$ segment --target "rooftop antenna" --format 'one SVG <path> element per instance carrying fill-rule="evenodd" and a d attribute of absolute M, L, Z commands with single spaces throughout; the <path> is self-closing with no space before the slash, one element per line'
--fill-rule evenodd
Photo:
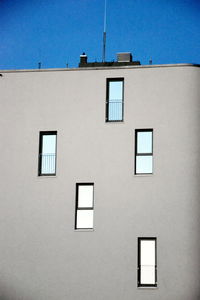
<path fill-rule="evenodd" d="M 103 40 L 103 50 L 102 61 L 105 62 L 106 48 L 106 14 L 107 4 L 107 0 L 105 0 L 104 15 L 104 25 Z"/>
<path fill-rule="evenodd" d="M 39 47 L 38 50 L 38 57 L 39 55 L 38 60 L 38 69 L 41 69 L 41 47 Z"/>

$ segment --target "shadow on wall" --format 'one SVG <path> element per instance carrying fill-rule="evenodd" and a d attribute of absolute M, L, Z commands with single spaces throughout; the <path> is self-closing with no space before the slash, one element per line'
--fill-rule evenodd
<path fill-rule="evenodd" d="M 195 254 L 198 259 L 196 262 L 197 266 L 197 270 L 196 277 L 197 285 L 199 284 L 200 272 L 200 241 L 199 237 L 200 229 L 200 183 L 199 185 L 200 179 L 200 160 L 199 156 L 200 150 L 200 136 L 198 133 L 198 131 L 200 127 L 200 110 L 199 104 L 200 92 L 200 88 L 199 84 L 196 83 L 198 88 L 197 93 L 196 99 L 197 99 L 196 107 L 198 107 L 199 109 L 196 110 L 195 117 L 197 132 L 197 146 L 198 144 L 197 155 L 198 158 L 196 172 L 194 176 L 195 180 L 196 180 L 197 192 L 196 201 L 197 205 L 192 209 L 196 222 L 196 228 L 197 228 L 194 240 L 194 245 L 192 245 L 192 249 L 194 249 Z M 195 300 L 195 296 L 197 297 L 196 299 L 200 299 L 200 287 L 199 285 L 199 290 L 196 291 L 196 296 L 195 294 L 194 298 Z M 190 254 L 193 255 L 193 254 L 194 253 Z"/>
<path fill-rule="evenodd" d="M 22 289 L 9 286 L 8 284 L 4 285 L 1 282 L 0 284 L 0 300 L 35 300 L 37 299 L 33 299 L 30 295 L 29 297 Z"/>
<path fill-rule="evenodd" d="M 196 141 L 197 148 L 196 151 L 197 155 L 196 156 L 196 166 L 194 166 L 194 170 L 193 177 L 191 180 L 191 184 L 195 187 L 195 192 L 196 190 L 195 196 L 196 196 L 194 201 L 188 200 L 188 209 L 190 212 L 191 217 L 190 220 L 190 233 L 191 231 L 190 238 L 190 254 L 187 261 L 190 261 L 190 264 L 193 264 L 193 269 L 195 273 L 190 276 L 196 279 L 192 282 L 190 282 L 190 285 L 194 284 L 193 287 L 193 294 L 189 295 L 191 300 L 196 300 L 200 299 L 200 285 L 199 281 L 200 275 L 200 238 L 199 240 L 200 232 L 200 159 L 199 155 L 200 151 L 200 136 L 198 133 L 200 126 L 200 109 L 199 105 L 200 89 L 199 84 L 198 86 L 196 107 L 198 107 L 193 117 L 195 124 L 195 128 L 197 128 Z"/>

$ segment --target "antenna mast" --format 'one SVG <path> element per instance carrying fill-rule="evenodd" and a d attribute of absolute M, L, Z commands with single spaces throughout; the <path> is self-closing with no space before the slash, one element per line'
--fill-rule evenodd
<path fill-rule="evenodd" d="M 103 52 L 102 61 L 105 62 L 106 47 L 106 14 L 107 4 L 107 0 L 105 0 L 105 4 L 104 17 L 104 25 L 103 40 Z"/>

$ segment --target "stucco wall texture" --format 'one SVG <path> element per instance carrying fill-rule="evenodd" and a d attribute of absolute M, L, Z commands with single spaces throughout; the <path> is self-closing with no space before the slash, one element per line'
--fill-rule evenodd
<path fill-rule="evenodd" d="M 1 184 L 0 203 L 0 300 L 165 300 L 200 300 L 200 129 L 200 68 L 192 65 L 164 65 L 162 66 L 86 69 L 22 71 L 1 71 L 0 84 L 0 180 Z M 137 288 L 137 237 L 157 237 L 157 266 L 158 288 Z M 134 175 L 134 131 L 143 128 L 154 128 L 154 175 Z M 75 187 L 77 182 L 94 182 L 94 230 L 74 230 L 75 206 Z M 38 177 L 37 172 L 38 164 L 39 132 L 57 130 L 57 175 L 50 177 Z M 124 122 L 105 123 L 106 78 L 124 77 Z"/>

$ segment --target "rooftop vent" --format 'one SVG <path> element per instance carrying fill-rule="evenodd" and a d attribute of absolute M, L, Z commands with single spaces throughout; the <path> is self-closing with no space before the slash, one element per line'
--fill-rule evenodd
<path fill-rule="evenodd" d="M 132 62 L 132 54 L 129 52 L 126 52 L 122 53 L 117 53 L 117 62 Z"/>
<path fill-rule="evenodd" d="M 87 64 L 87 55 L 85 53 L 84 51 L 82 55 L 80 55 L 80 64 Z"/>

